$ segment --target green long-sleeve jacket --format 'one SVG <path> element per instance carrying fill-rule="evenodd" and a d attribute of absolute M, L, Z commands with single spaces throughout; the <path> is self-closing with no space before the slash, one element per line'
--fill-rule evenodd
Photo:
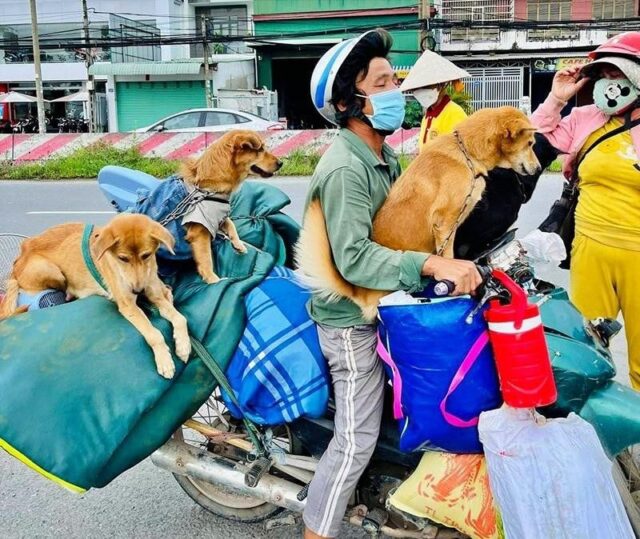
<path fill-rule="evenodd" d="M 400 174 L 400 168 L 393 150 L 387 145 L 383 146 L 383 163 L 376 155 L 357 135 L 347 129 L 341 129 L 335 139 L 318 164 L 313 177 L 307 199 L 307 206 L 312 200 L 319 199 L 323 210 L 334 260 L 337 268 L 346 280 L 356 285 L 381 290 L 400 290 L 415 291 L 421 288 L 421 270 L 428 256 L 424 253 L 391 250 L 371 241 L 372 223 L 374 216 L 386 198 L 392 184 Z M 314 294 L 309 306 L 310 315 L 317 322 L 337 327 L 347 327 L 366 323 L 358 307 L 347 298 L 331 303 Z"/>

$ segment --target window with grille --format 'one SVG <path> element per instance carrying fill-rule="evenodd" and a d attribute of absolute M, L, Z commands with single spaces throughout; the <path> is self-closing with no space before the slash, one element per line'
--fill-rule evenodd
<path fill-rule="evenodd" d="M 202 36 L 202 20 L 206 17 L 207 31 L 208 37 L 231 36 L 240 36 L 247 35 L 249 30 L 249 20 L 246 6 L 198 6 L 195 8 L 196 22 L 195 32 L 197 36 Z M 215 54 L 240 53 L 248 52 L 247 46 L 242 42 L 215 42 L 210 45 L 210 53 Z M 191 57 L 202 57 L 204 53 L 203 50 L 203 44 L 191 44 Z"/>
<path fill-rule="evenodd" d="M 483 22 L 512 21 L 514 16 L 514 0 L 443 0 L 441 10 L 442 17 L 447 20 L 454 21 L 474 21 Z"/>
<path fill-rule="evenodd" d="M 554 1 L 544 0 L 529 0 L 527 3 L 527 16 L 528 20 L 543 22 L 569 21 L 571 18 L 571 0 L 558 0 Z M 578 37 L 578 31 L 574 28 L 542 28 L 528 31 L 528 40 L 574 39 Z"/>
<path fill-rule="evenodd" d="M 554 1 L 544 0 L 528 0 L 527 5 L 527 10 L 528 20 L 539 21 L 567 21 L 571 19 L 571 0 L 558 0 Z"/>
<path fill-rule="evenodd" d="M 636 16 L 635 6 L 636 0 L 593 0 L 593 9 L 592 13 L 594 19 L 615 19 L 626 18 Z"/>
<path fill-rule="evenodd" d="M 445 20 L 458 22 L 469 21 L 481 23 L 487 23 L 505 21 L 513 21 L 514 15 L 514 0 L 442 0 L 441 15 Z M 499 40 L 499 29 L 495 27 L 472 27 L 454 28 L 447 31 L 452 42 L 481 40 L 486 41 Z"/>

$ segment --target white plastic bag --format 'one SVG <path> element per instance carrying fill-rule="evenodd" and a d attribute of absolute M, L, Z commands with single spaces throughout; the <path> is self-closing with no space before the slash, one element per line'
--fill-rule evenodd
<path fill-rule="evenodd" d="M 525 249 L 529 258 L 535 263 L 555 263 L 556 265 L 565 259 L 567 255 L 566 248 L 562 239 L 558 234 L 543 232 L 538 229 L 536 229 L 531 232 L 519 240 L 521 244 Z"/>
<path fill-rule="evenodd" d="M 571 414 L 565 419 L 546 419 L 532 410 L 515 409 L 504 406 L 500 409 L 482 413 L 479 420 L 479 431 L 487 462 L 491 487 L 502 518 L 507 539 L 634 539 L 634 534 L 612 477 L 612 464 L 605 454 L 593 427 L 575 414 Z"/>

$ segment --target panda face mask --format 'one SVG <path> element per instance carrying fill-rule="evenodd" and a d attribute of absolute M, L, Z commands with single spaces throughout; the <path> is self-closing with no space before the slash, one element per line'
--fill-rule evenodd
<path fill-rule="evenodd" d="M 605 114 L 609 116 L 614 116 L 624 112 L 640 98 L 640 90 L 633 85 L 627 78 L 622 78 L 612 79 L 602 78 L 596 81 L 593 91 L 593 97 L 595 105 Z"/>

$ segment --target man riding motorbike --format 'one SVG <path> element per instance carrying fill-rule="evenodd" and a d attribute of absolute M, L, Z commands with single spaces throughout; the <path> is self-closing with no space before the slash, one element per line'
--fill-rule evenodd
<path fill-rule="evenodd" d="M 456 294 L 470 293 L 481 283 L 481 278 L 472 262 L 448 259 L 423 253 L 394 251 L 371 242 L 372 220 L 401 171 L 394 153 L 384 142 L 384 138 L 400 128 L 404 117 L 405 101 L 387 57 L 392 45 L 391 35 L 381 29 L 376 29 L 336 45 L 321 58 L 312 75 L 311 94 L 315 107 L 326 119 L 340 127 L 338 135 L 320 160 L 311 183 L 307 201 L 320 200 L 335 263 L 344 277 L 352 283 L 378 289 L 415 291 L 421 288 L 422 276 L 454 281 Z M 330 366 L 336 407 L 334 436 L 319 464 L 309 489 L 304 516 L 306 538 L 336 537 L 350 497 L 374 450 L 379 433 L 383 402 L 384 371 L 376 352 L 376 328 L 362 319 L 360 309 L 347 299 L 330 302 L 314 294 L 309 306 L 311 316 L 317 324 L 322 351 Z"/>

